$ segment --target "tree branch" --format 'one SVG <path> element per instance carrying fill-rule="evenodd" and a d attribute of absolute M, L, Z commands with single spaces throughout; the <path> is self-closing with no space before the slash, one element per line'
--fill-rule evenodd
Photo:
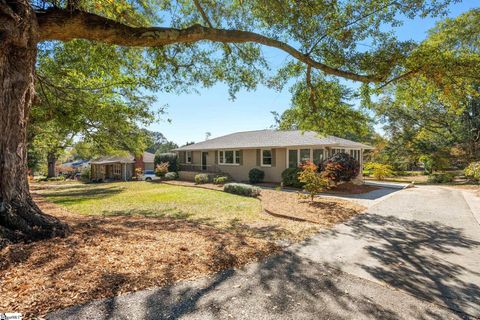
<path fill-rule="evenodd" d="M 380 11 L 385 9 L 390 6 L 395 4 L 399 5 L 397 1 L 392 1 L 392 2 L 385 4 L 385 5 L 378 8 L 351 21 L 343 25 L 336 28 L 330 32 L 328 33 L 323 34 L 315 43 L 310 49 L 307 53 L 307 55 L 310 55 L 319 43 L 324 39 L 330 35 L 343 29 L 353 25 L 363 20 Z"/>
<path fill-rule="evenodd" d="M 193 0 L 195 6 L 200 13 L 202 17 L 202 18 L 208 26 L 210 28 L 214 28 L 211 22 L 203 8 L 200 3 L 199 0 Z M 231 54 L 231 50 L 228 44 L 224 43 L 224 47 L 227 53 L 227 54 Z M 236 48 L 240 50 L 238 47 Z"/>
<path fill-rule="evenodd" d="M 313 114 L 314 113 L 317 111 L 316 100 L 315 90 L 312 84 L 311 79 L 311 66 L 309 65 L 307 65 L 306 76 L 306 84 L 309 90 L 309 102 L 312 109 Z"/>
<path fill-rule="evenodd" d="M 40 35 L 39 40 L 56 40 L 67 41 L 75 39 L 83 39 L 124 46 L 155 47 L 179 43 L 190 43 L 205 40 L 216 42 L 233 43 L 241 43 L 252 42 L 279 49 L 288 53 L 295 58 L 314 68 L 322 71 L 327 74 L 365 83 L 380 82 L 386 77 L 375 75 L 363 75 L 330 67 L 311 58 L 286 43 L 252 32 L 237 30 L 230 30 L 211 28 L 196 25 L 183 29 L 156 27 L 132 27 L 97 15 L 79 11 L 70 12 L 57 8 L 37 13 Z"/>

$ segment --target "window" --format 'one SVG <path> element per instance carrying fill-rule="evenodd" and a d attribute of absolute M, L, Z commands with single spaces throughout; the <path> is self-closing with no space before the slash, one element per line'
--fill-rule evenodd
<path fill-rule="evenodd" d="M 324 160 L 323 155 L 323 149 L 313 149 L 313 157 L 312 161 L 317 165 L 321 164 L 323 161 Z"/>
<path fill-rule="evenodd" d="M 114 164 L 113 167 L 113 174 L 116 175 L 120 175 L 121 173 L 121 164 Z"/>
<path fill-rule="evenodd" d="M 190 151 L 186 151 L 186 163 L 191 163 L 192 161 L 192 152 Z"/>
<path fill-rule="evenodd" d="M 237 165 L 240 164 L 240 151 L 238 150 L 227 150 L 223 151 L 219 151 L 219 164 L 233 164 Z"/>
<path fill-rule="evenodd" d="M 264 149 L 266 150 L 262 150 L 262 155 L 261 166 L 271 166 L 272 164 L 272 151 L 268 149 Z"/>
<path fill-rule="evenodd" d="M 288 167 L 291 168 L 296 168 L 298 165 L 298 150 L 296 149 L 292 149 L 288 150 Z"/>
<path fill-rule="evenodd" d="M 311 160 L 310 157 L 310 149 L 300 149 L 300 161 L 301 163 Z"/>
<path fill-rule="evenodd" d="M 235 151 L 235 162 L 236 164 L 240 164 L 240 153 L 239 151 Z"/>
<path fill-rule="evenodd" d="M 225 163 L 233 164 L 234 162 L 234 151 L 226 151 L 224 152 L 225 156 Z"/>
<path fill-rule="evenodd" d="M 360 161 L 360 150 L 350 150 L 350 155 L 355 159 L 358 161 Z"/>
<path fill-rule="evenodd" d="M 333 148 L 335 149 L 331 149 L 331 156 L 332 156 L 339 153 L 345 153 L 345 149 L 337 149 Z"/>

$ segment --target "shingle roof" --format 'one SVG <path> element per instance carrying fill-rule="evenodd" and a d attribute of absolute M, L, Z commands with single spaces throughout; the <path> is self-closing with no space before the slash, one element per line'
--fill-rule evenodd
<path fill-rule="evenodd" d="M 354 148 L 372 149 L 372 147 L 367 145 L 333 136 L 325 136 L 323 137 L 312 131 L 307 131 L 293 130 L 289 131 L 269 130 L 259 130 L 253 131 L 239 132 L 211 139 L 194 144 L 175 149 L 175 151 L 200 150 L 225 149 L 236 148 L 236 149 L 249 148 L 283 147 L 304 146 L 314 146 L 318 145 L 323 146 Z"/>
<path fill-rule="evenodd" d="M 136 158 L 132 155 L 128 155 L 126 156 L 103 156 L 93 160 L 89 163 L 94 164 L 100 164 L 119 163 L 134 163 Z M 148 152 L 144 152 L 143 155 L 143 162 L 148 162 L 146 163 L 154 162 L 154 154 Z"/>

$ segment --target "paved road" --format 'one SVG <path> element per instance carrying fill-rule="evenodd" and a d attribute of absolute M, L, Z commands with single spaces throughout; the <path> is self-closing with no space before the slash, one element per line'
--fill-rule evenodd
<path fill-rule="evenodd" d="M 168 288 L 143 291 L 68 309 L 51 314 L 47 319 L 295 319 L 455 319 L 480 317 L 480 228 L 461 191 L 438 187 L 422 187 L 395 192 L 381 202 L 376 201 L 366 214 L 361 215 L 345 224 L 324 232 L 305 243 L 291 247 L 285 252 L 260 263 L 251 264 L 241 270 L 223 272 L 213 277 L 190 282 L 183 282 Z"/>

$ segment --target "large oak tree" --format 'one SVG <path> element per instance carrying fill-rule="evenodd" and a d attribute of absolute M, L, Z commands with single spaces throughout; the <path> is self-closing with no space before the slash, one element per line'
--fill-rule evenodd
<path fill-rule="evenodd" d="M 181 1 L 155 0 L 117 0 L 54 0 L 50 1 L 0 0 L 0 237 L 13 239 L 18 238 L 35 239 L 68 234 L 68 227 L 56 219 L 42 213 L 31 198 L 27 181 L 26 136 L 29 113 L 35 100 L 35 71 L 38 45 L 45 42 L 57 43 L 78 39 L 115 46 L 152 48 L 139 52 L 159 70 L 166 70 L 170 75 L 160 79 L 174 86 L 178 83 L 176 75 L 180 73 L 208 86 L 217 81 L 228 82 L 233 93 L 240 87 L 253 88 L 257 82 L 265 80 L 260 69 L 268 70 L 268 65 L 259 46 L 272 47 L 286 52 L 301 65 L 300 72 L 306 71 L 308 79 L 321 75 L 328 78 L 339 77 L 368 84 L 385 84 L 423 71 L 418 65 L 405 65 L 405 60 L 417 45 L 411 42 L 398 42 L 390 31 L 382 31 L 386 26 L 397 27 L 399 18 L 442 14 L 451 0 L 359 0 L 355 1 L 319 0 L 296 1 L 288 0 L 263 1 L 227 0 L 222 1 L 204 0 Z M 313 95 L 315 99 L 315 89 L 307 82 Z M 152 23 L 165 26 L 152 28 Z"/>

